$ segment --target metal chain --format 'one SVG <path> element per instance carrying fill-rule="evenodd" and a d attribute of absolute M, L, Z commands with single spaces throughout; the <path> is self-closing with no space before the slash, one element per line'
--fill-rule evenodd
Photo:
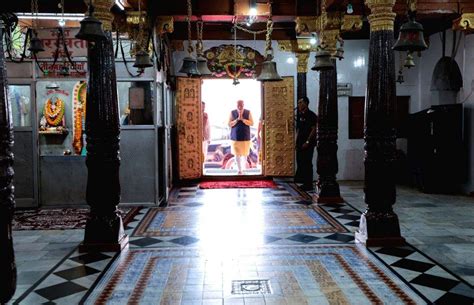
<path fill-rule="evenodd" d="M 258 31 L 254 31 L 250 30 L 238 25 L 238 24 L 233 25 L 238 29 L 243 31 L 247 33 L 253 34 L 254 35 L 263 34 L 267 32 L 267 29 Z"/>
<path fill-rule="evenodd" d="M 188 25 L 188 52 L 191 56 L 192 51 L 193 53 L 193 48 L 191 42 L 191 33 L 192 35 L 191 28 L 192 9 L 192 5 L 191 0 L 187 0 L 187 18 L 186 18 Z"/>
<path fill-rule="evenodd" d="M 196 44 L 196 52 L 198 55 L 202 55 L 203 49 L 202 37 L 203 33 L 203 21 L 201 20 L 196 22 L 197 41 Z"/>
<path fill-rule="evenodd" d="M 31 4 L 32 16 L 32 26 L 35 30 L 37 24 L 36 17 L 37 19 L 38 13 L 38 1 L 36 0 L 31 0 Z"/>
<path fill-rule="evenodd" d="M 267 22 L 266 40 L 265 51 L 265 55 L 273 55 L 273 52 L 271 44 L 271 36 L 273 28 L 272 13 L 271 0 L 269 0 L 267 1 L 269 8 L 269 16 Z"/>
<path fill-rule="evenodd" d="M 321 5 L 321 15 L 320 17 L 321 23 L 320 42 L 321 47 L 325 48 L 324 33 L 324 28 L 326 24 L 327 15 L 326 8 L 326 0 L 322 0 Z"/>

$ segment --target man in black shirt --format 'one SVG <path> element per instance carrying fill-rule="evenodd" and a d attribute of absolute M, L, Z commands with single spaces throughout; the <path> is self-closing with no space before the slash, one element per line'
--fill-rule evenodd
<path fill-rule="evenodd" d="M 303 184 L 302 188 L 305 190 L 313 190 L 313 166 L 312 162 L 314 150 L 316 143 L 316 137 L 317 115 L 308 108 L 309 101 L 308 97 L 299 98 L 297 105 L 297 116 L 296 129 L 297 133 L 296 140 L 296 155 L 297 169 L 294 181 Z"/>

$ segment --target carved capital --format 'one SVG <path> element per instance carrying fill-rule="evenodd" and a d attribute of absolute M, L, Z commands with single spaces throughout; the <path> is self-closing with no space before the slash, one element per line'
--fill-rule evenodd
<path fill-rule="evenodd" d="M 298 16 L 295 21 L 296 23 L 296 28 L 295 28 L 297 35 L 304 33 L 307 33 L 318 32 L 317 19 L 317 17 L 309 16 Z"/>
<path fill-rule="evenodd" d="M 393 31 L 394 25 L 394 21 L 396 14 L 392 10 L 396 0 L 367 0 L 366 2 L 367 6 L 371 9 L 371 13 L 368 17 L 371 29 L 370 28 L 371 32 L 388 30 L 386 31 Z"/>
<path fill-rule="evenodd" d="M 294 52 L 296 51 L 298 47 L 296 41 L 294 40 L 278 40 L 278 50 L 285 52 Z"/>
<path fill-rule="evenodd" d="M 112 22 L 114 18 L 114 17 L 110 10 L 114 4 L 114 0 L 92 0 L 92 3 L 94 7 L 94 16 L 102 22 L 104 30 L 108 31 L 112 31 Z M 86 0 L 85 2 L 88 6 L 89 2 L 89 1 Z"/>
<path fill-rule="evenodd" d="M 325 49 L 331 53 L 333 56 L 336 52 L 338 39 L 340 35 L 340 30 L 338 29 L 334 29 L 330 30 L 325 30 L 324 33 L 324 37 L 323 37 L 326 47 Z"/>
<path fill-rule="evenodd" d="M 326 14 L 324 25 L 324 29 L 327 30 L 337 30 L 341 29 L 343 22 L 343 13 L 341 12 L 329 12 Z M 318 17 L 321 18 L 323 17 Z"/>
<path fill-rule="evenodd" d="M 453 21 L 452 29 L 455 30 L 463 31 L 467 34 L 474 33 L 474 13 L 463 13 L 461 16 Z"/>
<path fill-rule="evenodd" d="M 156 20 L 156 29 L 159 35 L 161 35 L 167 33 L 172 33 L 174 30 L 174 20 L 172 16 L 158 16 Z"/>
<path fill-rule="evenodd" d="M 297 54 L 296 52 L 297 62 L 297 72 L 300 73 L 306 73 L 307 71 L 308 64 L 308 60 L 310 53 L 308 52 L 298 52 Z"/>
<path fill-rule="evenodd" d="M 361 15 L 344 15 L 342 23 L 341 30 L 343 32 L 357 31 L 361 30 L 363 26 L 363 22 L 362 17 Z"/>
<path fill-rule="evenodd" d="M 145 24 L 147 23 L 147 13 L 144 11 L 139 12 L 137 11 L 127 11 L 126 14 L 126 20 L 128 24 L 135 25 L 139 25 L 140 23 Z"/>

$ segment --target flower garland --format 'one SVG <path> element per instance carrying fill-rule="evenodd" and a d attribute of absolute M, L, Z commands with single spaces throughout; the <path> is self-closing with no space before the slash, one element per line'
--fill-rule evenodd
<path fill-rule="evenodd" d="M 43 114 L 48 124 L 49 125 L 54 127 L 59 126 L 63 119 L 65 110 L 65 105 L 63 101 L 59 98 L 56 98 L 55 108 L 54 109 L 52 108 L 53 104 L 51 99 L 48 99 L 45 104 Z"/>
<path fill-rule="evenodd" d="M 72 145 L 76 154 L 81 154 L 83 146 L 83 138 L 82 134 L 83 130 L 83 120 L 85 120 L 86 108 L 86 94 L 87 86 L 86 82 L 78 82 L 74 87 L 73 100 L 74 98 L 74 120 L 73 141 Z"/>

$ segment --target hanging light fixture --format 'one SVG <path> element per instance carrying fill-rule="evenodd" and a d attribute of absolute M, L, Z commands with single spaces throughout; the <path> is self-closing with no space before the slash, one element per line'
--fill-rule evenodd
<path fill-rule="evenodd" d="M 237 35 L 237 27 L 235 24 L 233 28 L 234 36 L 234 61 L 233 65 L 234 69 L 233 85 L 237 85 L 240 84 L 240 83 L 237 76 L 237 46 L 236 41 Z"/>
<path fill-rule="evenodd" d="M 180 73 L 184 73 L 188 75 L 188 77 L 196 76 L 200 76 L 201 75 L 197 67 L 197 60 L 192 56 L 193 50 L 193 48 L 191 42 L 191 23 L 192 11 L 191 0 L 187 0 L 187 11 L 188 15 L 186 19 L 187 19 L 188 31 L 188 56 L 183 59 L 182 67 L 179 71 Z"/>
<path fill-rule="evenodd" d="M 89 0 L 89 9 L 88 16 L 84 18 L 84 19 L 80 21 L 81 26 L 79 32 L 75 36 L 76 38 L 92 42 L 95 41 L 105 40 L 106 36 L 102 28 L 102 22 L 93 16 L 93 11 L 94 13 L 94 8 L 92 4 L 92 0 Z"/>
<path fill-rule="evenodd" d="M 327 15 L 326 14 L 326 4 L 325 0 L 323 0 L 321 4 L 321 14 L 319 19 L 320 21 L 320 42 L 318 46 L 317 45 L 317 50 L 315 56 L 315 65 L 310 70 L 317 71 L 325 71 L 329 70 L 334 69 L 334 65 L 331 59 L 331 53 L 326 50 L 326 45 L 324 39 L 324 28 Z"/>
<path fill-rule="evenodd" d="M 236 85 L 240 84 L 240 82 L 238 78 L 236 77 L 233 78 L 233 83 L 231 84 Z"/>
<path fill-rule="evenodd" d="M 36 23 L 38 12 L 38 0 L 33 0 L 32 2 L 31 0 L 32 20 L 32 25 L 30 42 L 28 50 L 35 55 L 40 52 L 44 51 L 44 49 L 42 41 L 37 37 L 36 27 Z"/>
<path fill-rule="evenodd" d="M 146 68 L 151 67 L 154 65 L 153 64 L 148 53 L 143 48 L 142 41 L 138 42 L 137 41 L 139 50 L 138 51 L 135 55 L 135 62 L 133 66 L 134 67 L 140 70 L 140 72 L 144 70 Z M 138 39 L 136 40 L 140 40 L 143 36 L 143 24 L 141 6 L 141 0 L 138 1 L 139 17 L 139 24 Z M 145 46 L 146 50 L 147 46 Z"/>
<path fill-rule="evenodd" d="M 207 64 L 207 60 L 204 56 L 203 51 L 203 44 L 202 40 L 203 26 L 203 21 L 199 21 L 196 23 L 197 33 L 196 51 L 197 57 L 197 68 L 201 75 L 205 76 L 212 75 L 212 73 L 209 69 Z"/>
<path fill-rule="evenodd" d="M 393 47 L 393 50 L 400 51 L 410 51 L 408 52 L 422 51 L 428 49 L 424 39 L 423 28 L 421 24 L 415 21 L 416 11 L 416 0 L 407 0 L 408 14 L 408 21 L 401 26 L 398 39 Z"/>
<path fill-rule="evenodd" d="M 404 63 L 404 67 L 405 67 L 409 69 L 415 66 L 414 59 L 411 52 L 409 52 L 408 51 L 407 56 Z"/>
<path fill-rule="evenodd" d="M 271 44 L 271 36 L 273 28 L 272 13 L 271 4 L 268 0 L 269 12 L 269 17 L 267 21 L 266 45 L 265 52 L 266 56 L 265 60 L 262 64 L 262 69 L 260 74 L 257 78 L 257 80 L 262 81 L 278 81 L 283 80 L 279 74 L 278 75 L 276 62 L 273 61 L 273 50 Z"/>

